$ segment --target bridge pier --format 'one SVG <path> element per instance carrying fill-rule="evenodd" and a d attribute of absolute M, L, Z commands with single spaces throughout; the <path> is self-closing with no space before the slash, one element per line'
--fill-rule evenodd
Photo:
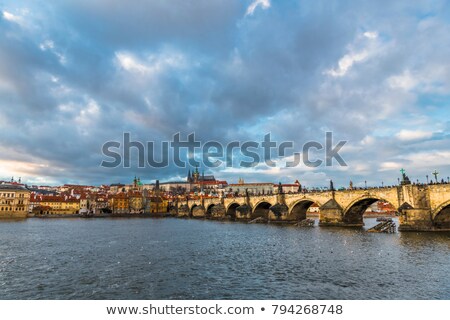
<path fill-rule="evenodd" d="M 206 213 L 206 211 L 203 205 L 194 205 L 191 211 L 191 217 L 194 218 L 204 218 Z"/>
<path fill-rule="evenodd" d="M 236 208 L 236 219 L 239 220 L 250 220 L 251 218 L 251 216 L 252 210 L 250 206 L 246 204 L 244 204 Z"/>
<path fill-rule="evenodd" d="M 343 226 L 343 222 L 342 218 L 343 214 L 342 210 L 341 210 L 337 208 L 333 209 L 329 208 L 331 209 L 320 209 L 320 213 L 319 226 Z"/>
<path fill-rule="evenodd" d="M 431 210 L 426 208 L 424 209 L 416 209 L 412 208 L 410 209 L 406 209 L 402 210 L 399 219 L 400 224 L 398 230 L 401 231 L 433 231 L 437 230 L 435 227 L 431 218 Z"/>
<path fill-rule="evenodd" d="M 178 211 L 178 217 L 189 217 L 190 212 L 189 207 L 187 204 L 183 204 L 179 206 Z"/>
<path fill-rule="evenodd" d="M 206 217 L 211 219 L 215 219 L 219 220 L 225 218 L 226 214 L 226 209 L 222 203 L 220 203 L 216 205 L 210 205 L 207 210 L 206 213 Z"/>
<path fill-rule="evenodd" d="M 283 203 L 278 202 L 278 203 L 270 207 L 268 217 L 269 221 L 274 222 L 288 222 L 289 212 L 289 208 Z"/>
<path fill-rule="evenodd" d="M 337 203 L 335 199 L 331 199 L 320 207 L 320 215 L 319 226 L 328 226 L 351 227 L 362 227 L 364 224 L 362 220 L 362 216 L 354 219 L 345 219 L 344 212 L 343 208 Z"/>

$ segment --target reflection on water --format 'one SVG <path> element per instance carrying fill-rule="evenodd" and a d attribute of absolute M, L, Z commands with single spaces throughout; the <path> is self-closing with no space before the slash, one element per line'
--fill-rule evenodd
<path fill-rule="evenodd" d="M 168 219 L 30 219 L 16 222 L 0 222 L 0 299 L 450 299 L 450 279 L 447 274 L 450 269 L 450 233 L 414 233 L 374 234 L 363 231 L 376 223 L 374 219 L 366 219 L 365 229 L 329 228 L 299 228 L 288 226 Z"/>

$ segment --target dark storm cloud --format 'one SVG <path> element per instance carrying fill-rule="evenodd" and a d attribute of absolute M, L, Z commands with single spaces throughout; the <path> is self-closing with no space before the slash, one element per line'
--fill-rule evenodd
<path fill-rule="evenodd" d="M 197 1 L 141 1 L 137 0 L 127 1 L 125 6 L 123 1 L 115 0 L 83 1 L 71 1 L 57 5 L 71 25 L 82 35 L 97 43 L 115 48 L 119 47 L 147 49 L 157 46 L 158 42 L 177 41 L 184 43 L 188 46 L 194 43 L 200 46 L 207 45 L 220 47 L 222 42 L 227 36 L 232 38 L 234 19 L 243 11 L 243 4 L 238 1 L 228 1 L 224 0 L 216 1 L 201 0 Z"/>
<path fill-rule="evenodd" d="M 82 1 L 7 3 L 0 10 L 0 107 L 2 112 L 0 146 L 5 151 L 0 160 L 28 162 L 32 154 L 32 163 L 47 163 L 47 167 L 24 173 L 31 178 L 49 176 L 54 181 L 88 182 L 93 183 L 126 181 L 136 173 L 147 180 L 183 177 L 186 171 L 172 166 L 164 170 L 115 169 L 106 171 L 97 167 L 102 159 L 99 148 L 107 140 L 120 140 L 124 132 L 130 132 L 134 140 L 168 140 L 178 131 L 187 134 L 193 131 L 203 141 L 212 139 L 227 143 L 232 139 L 261 141 L 265 133 L 271 132 L 276 139 L 294 141 L 298 147 L 310 139 L 323 141 L 324 131 L 334 131 L 336 139 L 349 140 L 345 153 L 350 164 L 348 168 L 319 168 L 314 172 L 307 168 L 274 171 L 258 168 L 258 174 L 242 173 L 249 180 L 289 181 L 299 177 L 313 183 L 323 183 L 325 178 L 333 177 L 345 185 L 350 177 L 395 180 L 400 164 L 406 163 L 422 171 L 413 155 L 425 149 L 445 152 L 448 136 L 448 124 L 432 122 L 445 106 L 435 106 L 432 112 L 426 112 L 418 99 L 422 93 L 442 95 L 449 92 L 449 69 L 441 67 L 449 53 L 447 3 L 434 1 L 412 4 L 408 2 L 298 1 L 272 2 L 269 8 L 258 7 L 252 14 L 245 15 L 251 1 L 191 1 Z M 234 180 L 239 172 L 215 171 L 217 176 Z"/>

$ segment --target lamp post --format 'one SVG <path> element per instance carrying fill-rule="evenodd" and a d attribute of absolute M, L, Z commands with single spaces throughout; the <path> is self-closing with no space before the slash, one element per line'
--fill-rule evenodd
<path fill-rule="evenodd" d="M 400 178 L 398 178 L 398 183 L 400 186 Z"/>

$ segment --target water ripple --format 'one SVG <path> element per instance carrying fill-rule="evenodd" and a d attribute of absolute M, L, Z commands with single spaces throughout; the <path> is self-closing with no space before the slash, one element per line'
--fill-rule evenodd
<path fill-rule="evenodd" d="M 20 223 L 0 223 L 0 299 L 450 299 L 450 279 L 447 275 L 450 268 L 450 234 L 404 233 L 391 235 L 366 233 L 362 230 L 334 228 L 301 228 L 220 222 L 168 219 L 91 219 L 50 219 L 46 220 L 31 219 Z"/>

